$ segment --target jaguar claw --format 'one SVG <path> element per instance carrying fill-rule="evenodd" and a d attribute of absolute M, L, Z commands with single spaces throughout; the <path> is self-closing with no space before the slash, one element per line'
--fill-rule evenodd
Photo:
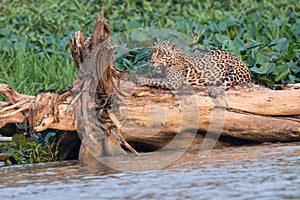
<path fill-rule="evenodd" d="M 218 87 L 213 89 L 212 89 L 208 91 L 209 96 L 213 98 L 217 98 L 223 91 L 224 93 L 224 90 Z"/>

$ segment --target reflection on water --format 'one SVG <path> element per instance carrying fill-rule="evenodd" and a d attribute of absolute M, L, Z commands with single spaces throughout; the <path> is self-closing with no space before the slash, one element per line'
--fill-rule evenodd
<path fill-rule="evenodd" d="M 122 172 L 109 168 L 95 160 L 48 163 L 32 165 L 1 167 L 0 192 L 1 199 L 79 199 L 83 198 L 104 199 L 198 199 L 218 199 L 222 198 L 235 199 L 300 199 L 300 143 L 291 143 L 289 144 L 269 144 L 257 146 L 231 147 L 211 151 L 208 155 L 199 157 L 199 152 L 185 154 L 178 160 L 163 169 L 148 171 Z M 125 159 L 119 165 L 126 165 L 131 159 Z M 159 156 L 158 162 L 161 162 L 162 158 L 167 157 L 167 153 Z M 147 153 L 144 157 L 147 166 Z"/>

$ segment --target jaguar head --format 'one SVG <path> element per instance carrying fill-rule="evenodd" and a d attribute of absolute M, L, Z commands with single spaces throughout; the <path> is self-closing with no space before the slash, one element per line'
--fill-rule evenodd
<path fill-rule="evenodd" d="M 157 72 L 158 73 L 163 73 L 165 69 L 166 68 L 170 66 L 175 56 L 175 49 L 178 48 L 177 44 L 169 41 L 161 41 L 153 45 L 151 61 L 151 63 L 154 68 Z"/>

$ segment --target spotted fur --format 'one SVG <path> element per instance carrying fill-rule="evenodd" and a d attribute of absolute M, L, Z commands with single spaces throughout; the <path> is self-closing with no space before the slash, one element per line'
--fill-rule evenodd
<path fill-rule="evenodd" d="M 218 86 L 208 92 L 210 96 L 216 98 L 219 94 L 233 86 L 236 85 L 250 82 L 250 72 L 246 64 L 236 56 L 226 51 L 220 50 L 212 50 L 199 54 L 190 54 L 184 51 L 174 43 L 167 41 L 161 41 L 153 46 L 151 61 L 152 66 L 163 76 L 159 78 L 136 77 L 138 84 L 152 86 L 161 87 L 166 89 L 177 90 L 185 84 L 211 86 Z"/>

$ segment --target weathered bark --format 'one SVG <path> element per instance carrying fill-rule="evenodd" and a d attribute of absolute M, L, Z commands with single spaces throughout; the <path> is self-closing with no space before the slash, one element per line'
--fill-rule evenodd
<path fill-rule="evenodd" d="M 1 101 L 0 118 L 0 128 L 10 123 L 26 123 L 28 122 L 33 132 L 37 132 L 45 130 L 49 128 L 61 130 L 76 130 L 76 127 L 73 121 L 73 114 L 71 106 L 70 108 L 71 93 L 68 91 L 60 95 L 51 93 L 42 93 L 37 95 L 36 97 L 28 95 L 20 94 L 14 90 L 9 86 L 5 84 L 0 84 L 0 92 L 7 98 L 10 104 Z"/>
<path fill-rule="evenodd" d="M 79 75 L 73 84 L 70 90 L 60 94 L 46 93 L 33 96 L 19 94 L 6 84 L 0 84 L 0 93 L 4 94 L 10 103 L 1 102 L 0 117 L 0 128 L 9 123 L 28 123 L 35 133 L 49 128 L 72 131 L 76 130 L 81 134 L 83 146 L 93 148 L 87 150 L 94 152 L 98 155 L 132 152 L 141 151 L 152 151 L 160 148 L 171 149 L 185 148 L 198 149 L 204 141 L 220 139 L 215 146 L 257 142 L 279 142 L 300 141 L 300 84 L 291 85 L 283 90 L 276 91 L 253 85 L 248 91 L 240 90 L 232 90 L 225 92 L 225 96 L 215 99 L 208 96 L 207 88 L 203 87 L 193 88 L 187 87 L 175 92 L 156 88 L 142 87 L 137 87 L 122 73 L 113 68 L 115 45 L 110 42 L 109 38 L 112 31 L 107 21 L 104 20 L 104 12 L 102 8 L 95 25 L 92 37 L 85 39 L 83 33 L 76 31 L 75 38 L 70 37 L 71 51 L 75 64 L 79 69 Z M 82 149 L 83 153 L 88 149 Z"/>
<path fill-rule="evenodd" d="M 82 152 L 86 148 L 96 157 L 103 155 L 126 154 L 125 149 L 134 153 L 137 153 L 127 142 L 124 138 L 122 132 L 114 122 L 114 118 L 108 112 L 110 109 L 110 98 L 118 80 L 122 74 L 122 73 L 114 69 L 114 54 L 115 46 L 110 41 L 110 34 L 113 32 L 108 23 L 104 18 L 104 8 L 101 9 L 95 24 L 93 34 L 91 38 L 91 43 L 88 48 L 86 44 L 88 40 L 84 40 L 83 35 L 78 33 L 75 38 L 75 39 L 71 37 L 71 49 L 73 58 L 79 67 L 79 74 L 73 85 L 72 91 L 73 95 L 73 106 L 75 117 L 75 121 L 77 125 L 77 130 L 82 138 Z"/>
<path fill-rule="evenodd" d="M 294 89 L 280 90 L 275 91 L 258 86 L 252 86 L 250 91 L 233 90 L 225 92 L 224 96 L 218 99 L 214 99 L 208 96 L 207 89 L 199 87 L 195 89 L 197 107 L 194 111 L 199 117 L 198 122 L 194 128 L 197 132 L 196 140 L 200 143 L 194 144 L 191 148 L 199 147 L 201 144 L 201 136 L 205 136 L 207 132 L 211 131 L 214 138 L 220 134 L 220 144 L 232 144 L 242 140 L 245 142 L 281 142 L 300 141 L 300 92 L 299 88 L 300 84 L 295 84 Z M 117 116 L 127 134 L 125 137 L 128 142 L 135 142 L 145 143 L 155 148 L 159 148 L 165 145 L 174 137 L 182 123 L 182 106 L 179 105 L 178 99 L 187 99 L 191 98 L 191 94 L 183 91 L 174 94 L 170 91 L 162 91 L 157 89 L 145 87 L 139 87 L 127 97 L 118 99 L 115 102 L 118 112 Z M 185 116 L 185 120 L 192 121 L 196 116 L 192 114 L 189 116 Z M 212 127 L 217 124 L 218 127 Z"/>

